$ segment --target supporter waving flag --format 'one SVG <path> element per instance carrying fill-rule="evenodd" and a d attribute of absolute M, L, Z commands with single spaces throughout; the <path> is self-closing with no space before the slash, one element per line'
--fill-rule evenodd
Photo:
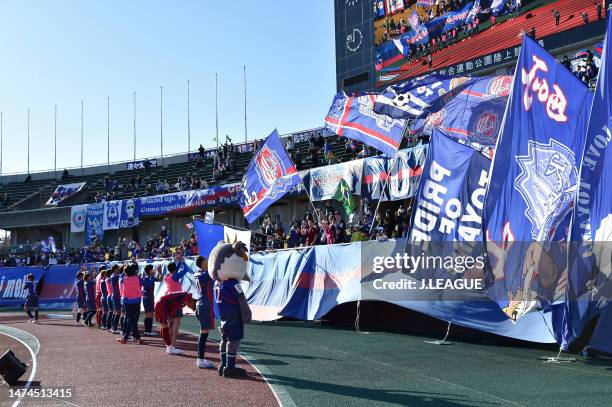
<path fill-rule="evenodd" d="M 495 282 L 488 292 L 513 322 L 530 311 L 539 309 L 561 299 L 564 295 L 567 278 L 567 234 L 572 207 L 576 194 L 578 171 L 585 140 L 586 123 L 592 96 L 584 84 L 532 39 L 524 36 L 511 92 L 492 164 L 484 214 L 489 266 Z"/>
<path fill-rule="evenodd" d="M 242 181 L 242 194 L 240 200 L 240 204 L 246 219 L 250 223 L 257 219 L 270 205 L 280 199 L 294 187 L 301 183 L 301 179 L 291 159 L 285 150 L 276 129 L 268 137 L 253 157 L 246 171 Z"/>
<path fill-rule="evenodd" d="M 390 156 L 394 155 L 399 148 L 406 128 L 406 120 L 394 119 L 387 116 L 375 113 L 373 109 L 376 95 L 372 94 L 367 94 L 348 96 L 344 93 L 340 93 L 335 96 L 328 114 L 325 118 L 326 127 L 340 136 L 360 141 Z"/>

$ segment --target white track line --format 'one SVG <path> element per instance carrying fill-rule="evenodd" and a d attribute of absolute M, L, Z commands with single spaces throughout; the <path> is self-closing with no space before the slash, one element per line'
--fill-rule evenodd
<path fill-rule="evenodd" d="M 258 367 L 254 364 L 241 352 L 237 355 L 239 356 L 255 369 L 263 379 L 272 392 L 277 402 L 280 407 L 295 407 L 296 405 L 292 398 L 289 395 L 287 391 L 286 391 L 280 386 L 279 392 L 283 393 L 284 404 L 281 400 L 277 391 L 274 386 L 270 383 L 266 377 Z M 199 337 L 199 334 L 183 330 L 179 330 L 179 332 L 195 337 Z M 219 342 L 215 340 L 209 338 L 208 340 L 218 344 Z"/>
<path fill-rule="evenodd" d="M 22 340 L 10 334 L 0 331 L 0 334 L 7 336 L 19 342 L 27 348 L 32 358 L 32 367 L 30 375 L 27 382 L 23 388 L 24 392 L 23 395 L 18 398 L 12 405 L 12 407 L 17 407 L 20 403 L 23 397 L 27 391 L 30 387 L 35 376 L 37 367 L 36 355 L 40 349 L 40 344 L 37 338 L 33 335 L 28 333 L 30 335 L 35 338 L 38 343 L 38 348 L 36 354 L 29 345 Z"/>

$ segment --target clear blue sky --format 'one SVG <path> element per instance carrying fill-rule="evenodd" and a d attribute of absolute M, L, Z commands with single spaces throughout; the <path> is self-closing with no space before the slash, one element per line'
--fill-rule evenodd
<path fill-rule="evenodd" d="M 0 109 L 4 116 L 3 173 L 25 172 L 27 167 L 27 108 L 31 108 L 30 143 L 30 171 L 53 169 L 53 106 L 58 105 L 58 169 L 80 165 L 80 101 L 85 102 L 85 164 L 106 163 L 106 97 L 110 95 L 111 161 L 130 160 L 133 155 L 133 124 L 132 93 L 137 92 L 137 157 L 158 156 L 160 151 L 160 86 L 164 86 L 164 155 L 187 150 L 187 79 L 191 86 L 191 142 L 193 150 L 200 143 L 212 147 L 215 132 L 214 75 L 219 72 L 219 126 L 221 135 L 229 134 L 234 140 L 243 140 L 243 65 L 247 66 L 249 138 L 263 138 L 275 127 L 284 133 L 320 126 L 335 91 L 335 66 L 333 2 L 328 0 L 300 2 L 283 0 L 167 1 L 58 1 L 4 2 L 0 16 L 0 37 L 3 41 L 0 68 Z"/>

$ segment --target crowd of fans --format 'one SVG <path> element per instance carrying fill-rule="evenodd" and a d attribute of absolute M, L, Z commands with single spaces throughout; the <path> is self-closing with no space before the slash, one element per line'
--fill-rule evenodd
<path fill-rule="evenodd" d="M 573 64 L 567 55 L 564 56 L 561 62 L 564 66 L 575 74 L 578 79 L 579 79 L 588 86 L 592 88 L 596 87 L 596 82 L 599 70 L 595 63 L 593 53 L 589 50 L 585 50 L 583 58 L 576 59 Z"/>
<path fill-rule="evenodd" d="M 129 240 L 125 238 L 119 238 L 115 246 L 105 246 L 101 240 L 95 238 L 90 244 L 79 249 L 68 249 L 61 247 L 54 248 L 53 251 L 45 250 L 45 244 L 41 241 L 22 245 L 16 253 L 11 253 L 0 259 L 0 267 L 33 266 L 45 266 L 59 264 L 78 264 L 111 261 L 140 260 L 150 260 L 171 257 L 176 251 L 180 251 L 186 256 L 194 256 L 198 254 L 196 233 L 192 233 L 188 239 L 184 239 L 172 246 L 170 233 L 165 226 L 162 226 L 160 232 L 150 236 L 144 245 L 135 240 Z"/>
<path fill-rule="evenodd" d="M 333 201 L 328 201 L 323 209 L 317 208 L 313 211 L 307 210 L 302 218 L 293 218 L 287 231 L 278 217 L 273 219 L 269 214 L 265 215 L 257 232 L 253 234 L 251 249 L 257 251 L 304 247 L 326 244 L 334 244 L 373 240 L 384 240 L 390 238 L 407 237 L 410 225 L 410 201 L 400 201 L 390 204 L 387 209 L 378 210 L 374 216 L 374 207 L 365 197 L 361 202 L 359 210 L 346 217 L 343 212 L 335 209 Z"/>

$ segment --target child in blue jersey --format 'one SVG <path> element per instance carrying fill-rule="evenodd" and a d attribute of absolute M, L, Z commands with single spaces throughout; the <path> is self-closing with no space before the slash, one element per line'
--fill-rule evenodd
<path fill-rule="evenodd" d="M 86 310 L 85 298 L 84 277 L 84 271 L 79 271 L 76 276 L 77 280 L 75 284 L 77 292 L 76 302 L 77 304 L 77 312 L 75 325 L 80 324 L 81 319 L 81 315 L 83 315 Z"/>
<path fill-rule="evenodd" d="M 147 264 L 144 269 L 143 274 L 141 277 L 142 293 L 142 303 L 145 314 L 144 323 L 144 336 L 157 336 L 152 332 L 154 311 L 154 290 L 156 281 L 160 281 L 161 269 L 162 265 L 160 264 L 154 269 L 153 264 Z"/>
<path fill-rule="evenodd" d="M 29 317 L 29 322 L 32 323 L 33 322 L 38 323 L 38 311 L 39 301 L 37 289 L 37 283 L 34 279 L 34 275 L 31 273 L 27 275 L 27 280 L 23 288 L 28 291 L 27 292 L 26 300 L 24 306 L 25 311 Z M 34 315 L 32 315 L 32 310 L 34 311 Z"/>
<path fill-rule="evenodd" d="M 204 358 L 205 351 L 209 330 L 215 328 L 213 301 L 213 291 L 214 281 L 207 272 L 207 259 L 199 255 L 196 260 L 196 264 L 198 271 L 195 275 L 196 283 L 199 296 L 197 304 L 196 313 L 200 326 L 200 331 L 198 343 L 198 353 L 196 361 L 196 365 L 200 368 L 215 369 L 214 365 Z"/>
<path fill-rule="evenodd" d="M 100 282 L 101 298 L 102 312 L 100 329 L 107 330 L 107 320 L 109 313 L 109 309 L 107 300 L 108 292 L 106 283 L 107 275 L 107 271 L 105 268 L 101 268 L 101 277 Z"/>
<path fill-rule="evenodd" d="M 94 325 L 91 321 L 96 312 L 95 301 L 95 288 L 96 282 L 91 273 L 86 273 L 84 276 L 85 300 L 87 311 L 84 316 L 84 324 L 90 328 L 94 326 Z"/>

